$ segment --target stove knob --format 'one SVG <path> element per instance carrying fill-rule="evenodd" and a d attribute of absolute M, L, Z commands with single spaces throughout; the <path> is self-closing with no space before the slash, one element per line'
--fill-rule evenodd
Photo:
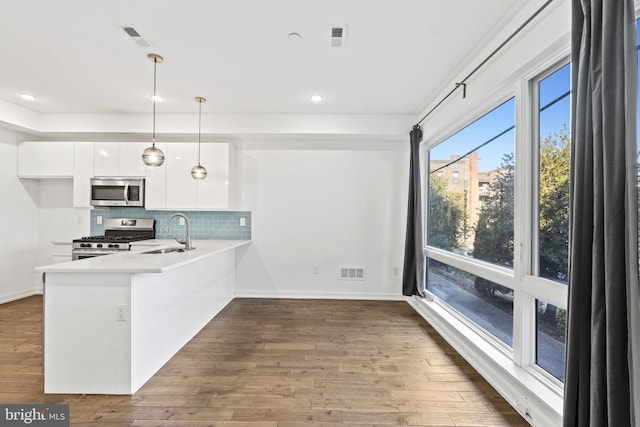
<path fill-rule="evenodd" d="M 108 247 L 108 248 L 112 248 L 115 246 L 113 244 L 109 244 Z"/>
<path fill-rule="evenodd" d="M 119 244 L 115 244 L 114 243 L 113 248 L 119 248 Z"/>
<path fill-rule="evenodd" d="M 80 245 L 81 248 L 87 247 L 90 247 L 90 244 L 82 243 Z"/>
<path fill-rule="evenodd" d="M 99 244 L 96 245 L 97 248 L 102 248 L 103 245 L 99 243 Z"/>

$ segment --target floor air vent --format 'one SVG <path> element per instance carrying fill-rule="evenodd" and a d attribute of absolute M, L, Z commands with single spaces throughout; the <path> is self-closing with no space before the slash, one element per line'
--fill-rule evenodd
<path fill-rule="evenodd" d="M 364 268 L 360 267 L 340 267 L 340 280 L 350 280 L 365 281 Z"/>

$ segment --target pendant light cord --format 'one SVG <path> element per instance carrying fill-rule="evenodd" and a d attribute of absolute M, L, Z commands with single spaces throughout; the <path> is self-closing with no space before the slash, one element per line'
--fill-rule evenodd
<path fill-rule="evenodd" d="M 153 124 L 152 141 L 152 145 L 155 149 L 156 121 L 156 82 L 157 58 L 154 58 L 154 76 L 153 97 Z"/>
<path fill-rule="evenodd" d="M 202 100 L 199 100 L 199 121 L 198 140 L 198 164 L 200 167 L 200 158 L 201 138 L 201 116 Z"/>

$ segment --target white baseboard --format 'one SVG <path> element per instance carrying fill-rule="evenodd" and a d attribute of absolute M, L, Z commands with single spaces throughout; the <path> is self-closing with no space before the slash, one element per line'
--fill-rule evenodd
<path fill-rule="evenodd" d="M 510 358 L 483 339 L 474 331 L 435 302 L 414 297 L 407 300 L 410 305 L 471 365 L 520 413 L 527 422 L 534 426 L 543 427 L 553 427 L 562 425 L 562 397 L 547 387 L 526 369 L 516 366 Z"/>
<path fill-rule="evenodd" d="M 42 290 L 31 289 L 24 290 L 0 296 L 0 304 L 2 304 L 10 302 L 35 295 L 42 294 Z"/>
<path fill-rule="evenodd" d="M 316 292 L 286 291 L 250 291 L 245 290 L 241 291 L 236 290 L 235 295 L 236 298 L 266 298 L 279 299 L 331 299 L 354 300 L 379 300 L 404 301 L 408 298 L 398 294 L 372 294 L 332 292 Z"/>

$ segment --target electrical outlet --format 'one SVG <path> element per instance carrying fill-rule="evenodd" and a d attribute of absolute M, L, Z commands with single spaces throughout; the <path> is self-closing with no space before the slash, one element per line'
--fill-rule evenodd
<path fill-rule="evenodd" d="M 183 217 L 179 217 L 179 225 L 185 225 L 185 218 Z"/>
<path fill-rule="evenodd" d="M 98 225 L 104 224 L 103 223 L 103 216 L 100 215 L 96 217 L 96 221 Z"/>
<path fill-rule="evenodd" d="M 121 304 L 117 304 L 119 305 L 116 305 L 116 321 L 126 321 L 126 305 Z"/>
<path fill-rule="evenodd" d="M 245 227 L 246 225 L 246 219 L 243 217 L 241 217 L 240 220 L 240 227 Z"/>
<path fill-rule="evenodd" d="M 393 270 L 393 276 L 399 276 L 399 267 L 394 267 Z"/>
<path fill-rule="evenodd" d="M 319 275 L 320 273 L 320 267 L 318 266 L 313 266 L 312 270 L 314 275 Z"/>

